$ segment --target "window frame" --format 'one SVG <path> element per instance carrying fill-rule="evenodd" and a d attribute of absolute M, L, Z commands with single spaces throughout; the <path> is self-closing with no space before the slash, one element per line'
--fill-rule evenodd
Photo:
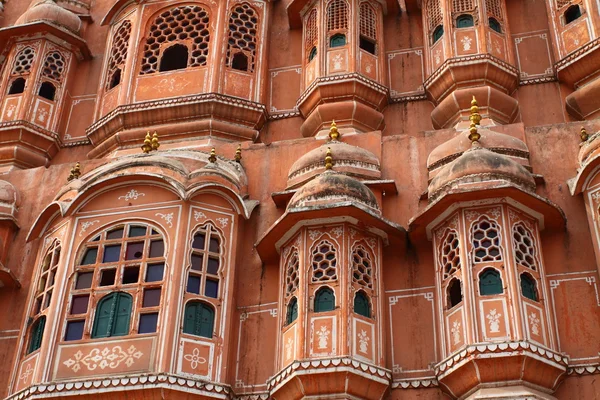
<path fill-rule="evenodd" d="M 217 315 L 216 311 L 213 305 L 203 300 L 199 299 L 193 299 L 186 302 L 184 306 L 183 320 L 182 323 L 181 330 L 183 334 L 197 337 L 201 337 L 207 339 L 213 339 L 216 333 L 215 331 Z M 186 326 L 188 309 L 193 306 L 197 307 L 202 306 L 203 310 L 207 310 L 211 312 L 212 323 L 210 327 L 210 336 L 206 336 L 202 334 L 202 324 L 205 322 L 201 320 L 199 321 L 195 318 L 199 318 L 199 314 L 197 309 L 195 313 L 194 326 L 194 332 L 186 332 Z"/>
<path fill-rule="evenodd" d="M 313 310 L 314 313 L 323 313 L 335 311 L 336 307 L 337 307 L 336 303 L 336 299 L 335 290 L 331 287 L 327 285 L 323 285 L 317 289 L 314 293 Z M 333 307 L 324 309 L 321 307 L 322 304 L 324 308 L 326 304 L 324 301 L 321 301 L 321 296 L 323 296 L 327 293 L 331 294 L 332 298 L 330 302 Z"/>
<path fill-rule="evenodd" d="M 487 267 L 482 269 L 478 274 L 478 288 L 480 296 L 496 296 L 504 294 L 504 282 L 502 278 L 502 273 L 498 269 L 491 267 Z M 482 286 L 483 279 L 490 274 L 494 274 L 494 276 L 498 278 L 498 282 L 495 282 L 500 284 L 499 291 L 491 293 L 486 293 L 481 289 L 488 287 L 488 285 Z"/>

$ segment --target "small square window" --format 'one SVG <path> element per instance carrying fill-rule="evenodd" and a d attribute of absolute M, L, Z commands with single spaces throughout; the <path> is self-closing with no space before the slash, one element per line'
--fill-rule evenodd
<path fill-rule="evenodd" d="M 163 240 L 153 240 L 155 241 L 151 241 L 150 248 L 150 253 L 149 258 L 162 257 L 164 254 L 164 244 Z"/>
<path fill-rule="evenodd" d="M 191 269 L 194 270 L 198 271 L 202 271 L 203 263 L 203 255 L 199 254 L 192 254 L 191 259 Z"/>
<path fill-rule="evenodd" d="M 147 228 L 143 226 L 131 226 L 129 232 L 129 237 L 134 237 L 145 236 L 147 231 Z"/>
<path fill-rule="evenodd" d="M 164 270 L 164 264 L 160 263 L 162 264 L 155 264 L 149 265 L 147 266 L 146 277 L 146 282 L 156 282 L 161 281 L 163 280 Z"/>
<path fill-rule="evenodd" d="M 147 307 L 155 307 L 160 305 L 161 292 L 161 288 L 155 288 L 153 289 L 148 289 L 144 290 L 143 300 L 142 307 L 146 308 Z"/>
<path fill-rule="evenodd" d="M 103 259 L 103 263 L 111 262 L 115 262 L 119 261 L 121 249 L 121 244 L 117 244 L 119 245 L 115 245 L 105 246 L 104 251 Z"/>
<path fill-rule="evenodd" d="M 118 228 L 107 233 L 106 238 L 108 240 L 115 239 L 119 239 L 123 238 L 124 228 Z"/>
<path fill-rule="evenodd" d="M 133 243 L 127 243 L 126 254 L 126 260 L 134 260 L 141 259 L 143 255 L 144 242 L 137 242 Z"/>
<path fill-rule="evenodd" d="M 41 308 L 43 300 L 43 296 L 44 295 L 40 296 L 35 300 L 34 314 L 38 314 L 41 310 Z"/>
<path fill-rule="evenodd" d="M 157 329 L 158 313 L 151 313 L 147 314 L 141 314 L 140 317 L 138 333 L 140 334 L 156 332 Z"/>
<path fill-rule="evenodd" d="M 205 296 L 215 298 L 219 297 L 218 296 L 218 289 L 219 283 L 217 280 L 207 279 L 206 281 L 205 292 Z"/>
<path fill-rule="evenodd" d="M 105 269 L 101 271 L 101 275 L 100 282 L 99 286 L 110 286 L 115 284 L 116 270 L 115 268 L 108 268 L 110 269 Z"/>
<path fill-rule="evenodd" d="M 83 295 L 81 296 L 73 296 L 70 314 L 75 315 L 80 314 L 84 314 L 87 312 L 89 300 L 89 295 Z"/>
<path fill-rule="evenodd" d="M 77 276 L 76 284 L 75 285 L 75 289 L 86 289 L 91 287 L 93 278 L 93 272 L 79 272 Z"/>
<path fill-rule="evenodd" d="M 95 248 L 89 248 L 86 250 L 81 263 L 80 265 L 88 265 L 95 264 L 97 259 L 97 257 L 98 249 L 94 247 Z"/>
<path fill-rule="evenodd" d="M 196 294 L 200 294 L 200 277 L 190 275 L 188 278 L 187 288 L 187 292 Z"/>
<path fill-rule="evenodd" d="M 65 337 L 65 341 L 71 341 L 78 340 L 82 339 L 83 335 L 84 324 L 85 320 L 76 320 L 67 322 Z"/>
<path fill-rule="evenodd" d="M 125 267 L 124 269 L 122 281 L 123 284 L 130 284 L 137 283 L 138 281 L 139 275 L 139 271 L 140 267 L 138 266 L 134 266 L 130 267 Z"/>

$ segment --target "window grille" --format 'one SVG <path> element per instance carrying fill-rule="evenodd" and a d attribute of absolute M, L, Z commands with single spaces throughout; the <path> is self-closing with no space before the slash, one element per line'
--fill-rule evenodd
<path fill-rule="evenodd" d="M 427 14 L 429 25 L 429 29 L 430 31 L 437 27 L 438 25 L 442 25 L 443 21 L 442 9 L 441 8 L 440 0 L 428 0 L 427 5 Z"/>
<path fill-rule="evenodd" d="M 187 5 L 173 8 L 162 13 L 156 18 L 150 27 L 144 46 L 143 55 L 140 72 L 141 75 L 159 72 L 159 62 L 161 58 L 161 49 L 166 49 L 170 43 L 180 43 L 186 46 L 191 42 L 191 52 L 187 61 L 187 66 L 192 67 L 206 66 L 208 57 L 210 36 L 209 25 L 209 13 L 203 8 L 196 5 Z"/>
<path fill-rule="evenodd" d="M 46 55 L 46 56 L 42 71 L 42 76 L 55 80 L 60 82 L 62 80 L 65 67 L 65 62 L 64 58 L 60 53 L 56 51 L 52 51 Z"/>
<path fill-rule="evenodd" d="M 459 241 L 457 233 L 455 231 L 451 231 L 446 236 L 441 247 L 440 262 L 443 273 L 443 279 L 446 279 L 451 276 L 461 268 L 460 256 Z"/>
<path fill-rule="evenodd" d="M 372 263 L 370 255 L 363 246 L 357 246 L 354 250 L 352 254 L 352 278 L 353 282 L 359 285 L 367 288 L 372 289 L 373 285 L 372 272 Z"/>
<path fill-rule="evenodd" d="M 495 222 L 483 219 L 473 225 L 472 232 L 472 238 L 474 262 L 501 261 L 502 257 L 500 247 L 499 229 L 497 224 Z"/>
<path fill-rule="evenodd" d="M 286 325 L 288 325 L 296 320 L 298 316 L 298 303 L 296 297 L 293 297 L 289 302 L 287 307 L 286 320 Z"/>
<path fill-rule="evenodd" d="M 244 3 L 234 7 L 231 11 L 229 19 L 229 29 L 227 50 L 226 59 L 226 64 L 231 67 L 240 70 L 244 70 L 248 72 L 253 72 L 255 68 L 255 61 L 257 44 L 258 24 L 258 17 L 254 9 L 248 3 Z M 246 60 L 245 69 L 241 65 L 238 68 L 234 63 L 240 52 L 245 56 Z"/>
<path fill-rule="evenodd" d="M 452 5 L 453 3 L 453 12 L 456 13 L 462 13 L 471 11 L 475 8 L 474 1 L 472 0 L 453 0 Z"/>
<path fill-rule="evenodd" d="M 500 0 L 486 0 L 486 8 L 488 15 L 490 15 L 494 17 L 499 20 L 503 20 L 502 7 Z"/>
<path fill-rule="evenodd" d="M 221 237 L 217 229 L 211 224 L 207 222 L 199 231 L 194 234 L 192 245 L 191 264 L 188 274 L 187 288 L 186 292 L 214 299 L 219 298 L 219 274 L 222 262 L 222 242 Z"/>
<path fill-rule="evenodd" d="M 29 73 L 31 69 L 35 55 L 34 49 L 30 47 L 27 47 L 19 51 L 15 58 L 11 74 L 14 75 L 20 75 Z"/>
<path fill-rule="evenodd" d="M 337 280 L 337 269 L 336 250 L 332 243 L 326 240 L 322 240 L 314 249 L 312 255 L 312 282 L 321 282 Z"/>
<path fill-rule="evenodd" d="M 534 301 L 539 301 L 539 298 L 537 290 L 537 284 L 535 279 L 530 275 L 526 273 L 522 273 L 520 276 L 520 279 L 522 295 L 527 298 Z"/>
<path fill-rule="evenodd" d="M 559 9 L 568 5 L 572 4 L 573 0 L 556 0 L 556 8 Z"/>
<path fill-rule="evenodd" d="M 298 288 L 299 282 L 299 263 L 298 252 L 294 251 L 289 259 L 288 259 L 286 271 L 286 297 L 288 297 L 295 293 Z"/>
<path fill-rule="evenodd" d="M 327 28 L 328 32 L 345 29 L 348 29 L 348 16 L 349 12 L 347 3 L 343 0 L 334 0 L 329 3 L 327 10 Z"/>
<path fill-rule="evenodd" d="M 371 5 L 366 2 L 362 2 L 360 6 L 360 34 L 374 41 L 378 40 L 377 39 L 377 28 L 376 30 L 377 22 L 376 14 Z"/>
<path fill-rule="evenodd" d="M 313 9 L 310 13 L 306 19 L 305 32 L 305 47 L 309 52 L 317 45 L 318 41 L 318 31 L 317 10 Z"/>
<path fill-rule="evenodd" d="M 515 253 L 515 257 L 518 264 L 533 270 L 537 270 L 536 258 L 535 242 L 531 233 L 521 224 L 517 224 L 513 226 L 513 245 Z"/>
<path fill-rule="evenodd" d="M 129 43 L 131 32 L 131 22 L 127 20 L 121 23 L 115 34 L 112 45 L 106 77 L 106 89 L 108 90 L 116 86 L 120 83 L 122 74 L 127 56 Z"/>

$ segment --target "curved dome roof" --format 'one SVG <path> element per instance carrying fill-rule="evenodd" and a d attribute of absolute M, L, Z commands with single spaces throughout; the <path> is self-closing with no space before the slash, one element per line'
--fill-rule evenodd
<path fill-rule="evenodd" d="M 478 132 L 481 136 L 479 143 L 485 148 L 501 154 L 513 154 L 524 158 L 528 157 L 529 151 L 526 144 L 521 140 L 510 135 L 489 130 L 485 128 L 479 128 Z M 430 154 L 427 161 L 427 166 L 428 170 L 438 168 L 453 160 L 461 154 L 471 148 L 471 142 L 468 136 L 461 133 L 457 136 L 435 148 Z"/>
<path fill-rule="evenodd" d="M 347 175 L 329 170 L 321 174 L 298 190 L 289 202 L 288 209 L 294 208 L 327 205 L 348 201 L 358 203 L 368 207 L 380 214 L 379 206 L 373 193 L 368 187 L 358 180 Z"/>
<path fill-rule="evenodd" d="M 526 190 L 531 191 L 535 191 L 535 182 L 531 173 L 523 166 L 511 158 L 507 156 L 493 152 L 475 144 L 455 160 L 441 168 L 439 172 L 431 182 L 429 186 L 429 199 L 434 200 L 445 192 L 455 187 L 459 184 L 467 184 L 468 189 L 476 189 L 480 186 L 485 186 L 487 182 L 501 180 L 510 182 Z"/>
<path fill-rule="evenodd" d="M 325 165 L 324 160 L 329 146 L 335 156 L 335 161 L 336 171 L 364 179 L 379 179 L 381 175 L 379 159 L 371 152 L 360 147 L 351 145 L 340 141 L 332 140 L 315 149 L 311 150 L 296 161 L 292 166 L 289 172 L 288 177 L 287 188 L 290 189 L 301 185 L 325 171 Z"/>
<path fill-rule="evenodd" d="M 17 25 L 25 24 L 38 21 L 45 21 L 66 29 L 76 34 L 79 34 L 81 26 L 81 21 L 77 15 L 70 11 L 63 8 L 56 4 L 54 0 L 41 0 L 34 3 L 16 22 Z"/>
<path fill-rule="evenodd" d="M 17 192 L 12 184 L 4 180 L 0 180 L 0 203 L 16 204 L 17 200 Z"/>

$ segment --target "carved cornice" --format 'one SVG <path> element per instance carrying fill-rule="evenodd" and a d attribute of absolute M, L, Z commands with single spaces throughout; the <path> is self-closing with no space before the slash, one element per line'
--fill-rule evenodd
<path fill-rule="evenodd" d="M 600 38 L 597 38 L 584 45 L 570 53 L 560 60 L 555 64 L 555 70 L 560 71 L 567 67 L 571 63 L 584 56 L 588 53 L 600 47 Z"/>
<path fill-rule="evenodd" d="M 569 367 L 567 370 L 567 374 L 570 375 L 583 375 L 600 374 L 600 363 L 596 363 L 596 364 L 585 365 L 575 366 Z"/>
<path fill-rule="evenodd" d="M 302 94 L 298 100 L 297 105 L 302 104 L 318 86 L 326 84 L 339 83 L 354 80 L 359 82 L 379 93 L 388 97 L 390 89 L 358 73 L 349 73 L 347 74 L 343 74 L 320 77 L 314 80 Z"/>
<path fill-rule="evenodd" d="M 432 377 L 428 379 L 422 378 L 409 379 L 393 380 L 391 387 L 393 389 L 410 389 L 431 388 L 438 387 L 439 383 L 435 377 Z"/>

